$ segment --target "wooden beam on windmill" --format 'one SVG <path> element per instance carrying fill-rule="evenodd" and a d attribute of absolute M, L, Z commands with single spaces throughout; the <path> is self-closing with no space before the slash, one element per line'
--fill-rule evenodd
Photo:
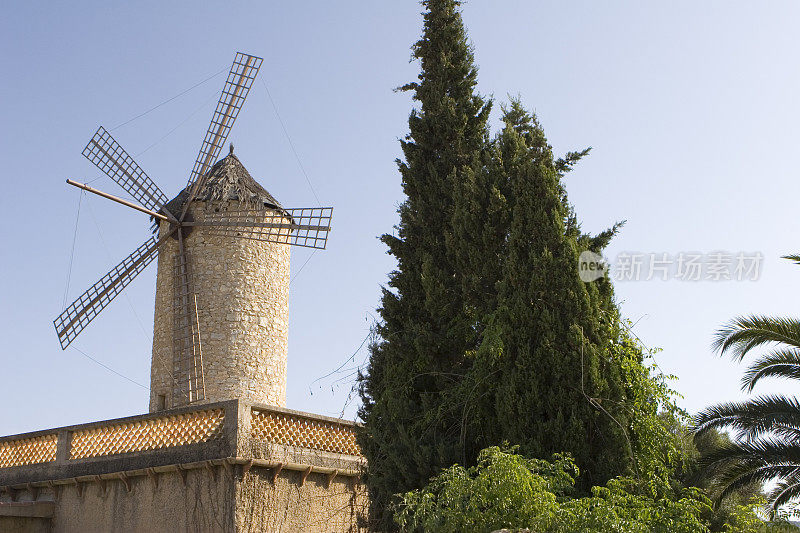
<path fill-rule="evenodd" d="M 164 221 L 169 222 L 173 220 L 166 216 L 146 208 L 137 205 L 124 199 L 112 195 L 91 187 L 87 184 L 80 183 L 70 179 L 65 180 L 69 184 L 102 197 L 113 201 L 144 213 Z"/>
<path fill-rule="evenodd" d="M 178 231 L 179 252 L 173 259 L 174 276 L 173 297 L 173 372 L 173 402 L 191 403 L 205 399 L 205 384 L 202 357 L 202 351 L 196 295 L 192 286 L 187 254 L 185 250 L 182 233 Z"/>

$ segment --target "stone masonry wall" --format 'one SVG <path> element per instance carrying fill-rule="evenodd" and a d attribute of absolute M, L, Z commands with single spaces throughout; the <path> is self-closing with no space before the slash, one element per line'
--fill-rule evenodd
<path fill-rule="evenodd" d="M 87 483 L 80 494 L 76 488 L 67 486 L 61 487 L 58 492 L 52 524 L 53 532 L 75 533 L 112 532 L 152 533 L 157 532 L 186 533 L 203 531 L 236 532 L 234 523 L 236 511 L 233 499 L 234 481 L 222 470 L 213 476 L 206 469 L 196 469 L 186 472 L 186 481 L 177 473 L 159 474 L 157 487 L 147 476 L 129 479 L 130 492 L 121 481 L 108 481 L 104 483 Z"/>
<path fill-rule="evenodd" d="M 144 476 L 128 478 L 127 485 L 120 480 L 82 481 L 79 489 L 74 485 L 58 485 L 55 489 L 43 488 L 36 493 L 37 502 L 53 502 L 53 516 L 46 518 L 18 518 L 0 515 L 0 531 L 28 533 L 158 532 L 183 533 L 197 532 L 250 533 L 260 532 L 363 533 L 368 503 L 365 487 L 358 479 L 341 476 L 330 479 L 329 475 L 283 470 L 275 477 L 274 470 L 255 466 L 242 476 L 241 468 L 224 469 L 216 466 L 211 468 L 196 468 L 185 471 L 183 476 L 176 472 L 160 473 L 154 479 Z M 32 501 L 33 495 L 23 488 L 17 496 L 17 501 Z M 0 511 L 9 498 L 4 492 L 0 497 Z"/>
<path fill-rule="evenodd" d="M 241 482 L 236 484 L 236 531 L 241 533 L 274 532 L 279 531 L 313 533 L 344 532 L 353 533 L 367 531 L 365 526 L 368 504 L 366 488 L 358 479 L 339 476 L 329 482 L 327 475 L 312 473 L 304 480 L 304 473 L 283 470 L 273 481 L 273 470 L 254 467 Z"/>
<path fill-rule="evenodd" d="M 286 362 L 288 342 L 289 245 L 264 242 L 230 236 L 210 235 L 205 228 L 195 227 L 184 240 L 189 263 L 193 289 L 197 295 L 198 315 L 205 380 L 205 395 L 207 403 L 239 398 L 246 402 L 285 407 L 286 387 Z M 166 408 L 178 407 L 172 397 L 174 258 L 178 252 L 178 240 L 170 238 L 159 250 L 155 306 L 150 407 L 151 412 L 159 409 L 160 395 L 164 396 Z M 207 209 L 240 209 L 238 202 L 195 202 L 189 211 L 196 221 L 203 221 Z M 161 224 L 161 235 L 168 231 L 168 224 Z"/>

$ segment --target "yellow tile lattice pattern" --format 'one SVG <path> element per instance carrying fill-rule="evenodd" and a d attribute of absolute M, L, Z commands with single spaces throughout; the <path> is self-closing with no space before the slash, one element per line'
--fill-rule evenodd
<path fill-rule="evenodd" d="M 5 467 L 18 466 L 55 461 L 56 457 L 57 444 L 58 438 L 57 434 L 53 434 L 36 437 L 2 442 L 0 444 L 0 468 Z"/>
<path fill-rule="evenodd" d="M 179 414 L 159 418 L 142 420 L 110 426 L 99 427 L 75 432 L 72 437 L 70 452 L 70 459 L 75 459 L 151 450 L 198 443 L 213 440 L 221 435 L 224 422 L 224 409 L 212 409 Z"/>
<path fill-rule="evenodd" d="M 353 428 L 343 424 L 300 417 L 287 414 L 253 409 L 252 413 L 251 434 L 253 438 L 271 443 L 295 446 L 337 453 L 360 456 L 361 452 L 356 441 L 356 435 Z"/>

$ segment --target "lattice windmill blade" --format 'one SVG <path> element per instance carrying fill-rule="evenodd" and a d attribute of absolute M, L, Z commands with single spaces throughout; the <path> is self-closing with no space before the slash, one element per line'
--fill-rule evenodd
<path fill-rule="evenodd" d="M 158 211 L 162 208 L 174 221 L 174 216 L 166 211 L 164 207 L 168 200 L 167 196 L 160 189 L 135 161 L 110 134 L 101 125 L 82 152 L 85 157 L 118 184 L 144 207 L 153 211 Z"/>
<path fill-rule="evenodd" d="M 263 60 L 258 57 L 238 52 L 235 57 L 209 127 L 194 165 L 187 186 L 190 192 L 179 218 L 183 220 L 191 202 L 202 185 L 203 178 L 216 160 L 220 150 L 224 144 L 230 131 L 247 96 Z"/>
<path fill-rule="evenodd" d="M 63 311 L 53 322 L 62 348 L 65 349 L 92 320 L 145 268 L 157 257 L 156 251 L 172 232 L 158 239 L 151 237 L 82 294 Z"/>
<path fill-rule="evenodd" d="M 249 209 L 237 210 L 225 210 L 217 212 L 209 211 L 202 222 L 195 222 L 186 224 L 200 227 L 205 234 L 231 237 L 237 237 L 260 241 L 292 245 L 310 248 L 325 249 L 329 232 L 331 228 L 332 207 L 312 208 Z"/>
<path fill-rule="evenodd" d="M 173 303 L 173 400 L 188 404 L 205 399 L 205 383 L 197 304 L 197 299 L 192 287 L 188 257 L 183 244 L 183 237 L 179 235 L 179 253 L 175 255 L 173 264 L 174 272 Z"/>

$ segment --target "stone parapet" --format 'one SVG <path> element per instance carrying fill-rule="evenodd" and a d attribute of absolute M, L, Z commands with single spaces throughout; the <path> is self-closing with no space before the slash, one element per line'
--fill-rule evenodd
<path fill-rule="evenodd" d="M 307 468 L 322 473 L 337 471 L 342 475 L 358 476 L 365 462 L 355 441 L 355 426 L 353 422 L 260 404 L 254 405 L 235 400 L 179 408 L 141 415 L 4 437 L 0 437 L 0 487 L 12 487 L 29 483 L 48 482 L 173 465 L 201 463 L 205 461 L 232 464 L 248 464 L 249 460 L 262 467 L 277 467 L 297 470 Z"/>
<path fill-rule="evenodd" d="M 365 531 L 364 520 L 368 504 L 366 489 L 359 479 L 365 463 L 355 443 L 355 423 L 266 405 L 234 400 L 189 406 L 141 415 L 0 438 L 0 531 L 50 532 L 97 531 L 215 531 L 246 532 L 269 531 L 342 532 Z"/>

